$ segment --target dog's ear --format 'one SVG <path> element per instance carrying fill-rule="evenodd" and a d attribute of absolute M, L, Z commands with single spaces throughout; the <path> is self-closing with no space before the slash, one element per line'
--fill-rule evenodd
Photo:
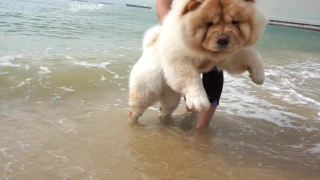
<path fill-rule="evenodd" d="M 191 0 L 185 7 L 182 13 L 182 16 L 188 13 L 189 12 L 194 10 L 198 8 L 198 7 L 203 3 L 198 0 Z"/>

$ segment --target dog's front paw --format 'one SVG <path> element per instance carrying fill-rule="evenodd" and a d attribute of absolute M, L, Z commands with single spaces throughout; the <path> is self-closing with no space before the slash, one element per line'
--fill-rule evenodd
<path fill-rule="evenodd" d="M 186 95 L 186 104 L 189 109 L 192 110 L 199 112 L 205 111 L 209 110 L 210 106 L 210 103 L 206 95 L 201 95 L 197 94 L 199 95 Z"/>
<path fill-rule="evenodd" d="M 265 74 L 263 69 L 261 69 L 250 73 L 250 76 L 253 82 L 258 85 L 262 85 L 264 83 L 265 79 Z"/>

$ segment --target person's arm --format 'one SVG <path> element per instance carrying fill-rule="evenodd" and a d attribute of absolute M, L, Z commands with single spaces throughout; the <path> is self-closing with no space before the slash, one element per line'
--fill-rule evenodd
<path fill-rule="evenodd" d="M 163 20 L 170 10 L 170 6 L 171 6 L 173 0 L 156 0 L 156 9 L 157 15 L 161 23 L 163 22 Z"/>

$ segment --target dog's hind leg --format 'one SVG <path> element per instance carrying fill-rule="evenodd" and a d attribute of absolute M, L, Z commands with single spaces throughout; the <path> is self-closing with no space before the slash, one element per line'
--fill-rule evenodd
<path fill-rule="evenodd" d="M 159 118 L 163 119 L 167 119 L 170 118 L 173 112 L 177 107 L 179 104 L 181 98 L 181 94 L 178 93 L 167 87 L 164 92 L 163 95 L 160 100 L 160 105 L 161 103 Z"/>
<path fill-rule="evenodd" d="M 131 106 L 131 109 L 129 113 L 128 122 L 134 124 L 138 122 L 138 120 L 143 114 L 148 107 L 149 106 Z"/>
<path fill-rule="evenodd" d="M 153 103 L 153 99 L 149 99 L 151 98 L 147 95 L 149 94 L 134 93 L 132 90 L 129 94 L 129 102 L 130 110 L 128 118 L 128 122 L 131 123 L 137 123 L 139 118 L 140 118 L 148 107 Z"/>

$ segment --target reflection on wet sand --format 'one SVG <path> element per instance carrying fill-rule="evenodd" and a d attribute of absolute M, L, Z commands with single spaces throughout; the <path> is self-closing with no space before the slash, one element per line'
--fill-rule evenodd
<path fill-rule="evenodd" d="M 277 128 L 269 124 L 259 123 L 250 119 L 245 120 L 238 117 L 232 117 L 224 118 L 218 115 L 214 120 L 214 128 L 185 131 L 180 125 L 184 123 L 174 121 L 173 124 L 165 126 L 161 125 L 139 126 L 131 128 L 130 147 L 131 154 L 136 160 L 133 166 L 142 173 L 151 179 L 259 179 L 299 179 L 303 178 L 316 179 L 319 175 L 319 160 L 317 156 L 309 155 L 302 150 L 304 145 L 305 140 L 294 139 L 290 139 L 291 132 L 284 129 L 277 132 Z M 184 114 L 175 115 L 175 120 L 184 119 Z M 271 131 L 267 132 L 262 127 L 266 128 Z M 244 124 L 250 121 L 250 125 Z"/>
<path fill-rule="evenodd" d="M 128 107 L 127 102 L 129 72 L 141 54 L 141 40 L 144 31 L 158 21 L 155 12 L 111 6 L 98 11 L 87 11 L 69 12 L 67 1 L 51 1 L 45 0 L 27 1 L 23 0 L 7 1 L 0 1 L 0 173 L 0 180 L 70 180 L 106 180 L 178 179 L 267 180 L 271 179 L 282 180 L 320 180 L 320 89 L 320 33 L 316 32 L 281 27 L 269 26 L 257 48 L 261 53 L 265 63 L 266 81 L 262 86 L 255 86 L 247 75 L 231 76 L 225 73 L 225 81 L 220 105 L 208 130 L 194 130 L 196 116 L 184 114 L 183 102 L 174 116 L 172 122 L 160 122 L 155 110 L 149 109 L 140 120 L 140 126 L 131 126 L 127 124 Z"/>
<path fill-rule="evenodd" d="M 225 115 L 223 111 L 218 111 L 211 124 L 210 129 L 194 130 L 196 115 L 184 113 L 184 107 L 180 106 L 175 113 L 171 122 L 161 122 L 157 117 L 157 112 L 149 109 L 140 120 L 140 125 L 127 125 L 128 106 L 125 100 L 126 92 L 118 92 L 110 90 L 110 95 L 97 91 L 93 96 L 82 94 L 64 97 L 63 101 L 55 101 L 51 103 L 29 103 L 27 108 L 25 100 L 12 101 L 11 106 L 6 106 L 1 112 L 3 122 L 0 127 L 1 146 L 0 153 L 1 157 L 0 170 L 3 179 L 147 179 L 289 179 L 316 179 L 320 176 L 319 169 L 319 155 L 310 151 L 318 141 L 319 135 L 317 131 L 305 131 L 277 126 L 268 122 L 249 118 L 238 117 L 233 115 Z"/>

